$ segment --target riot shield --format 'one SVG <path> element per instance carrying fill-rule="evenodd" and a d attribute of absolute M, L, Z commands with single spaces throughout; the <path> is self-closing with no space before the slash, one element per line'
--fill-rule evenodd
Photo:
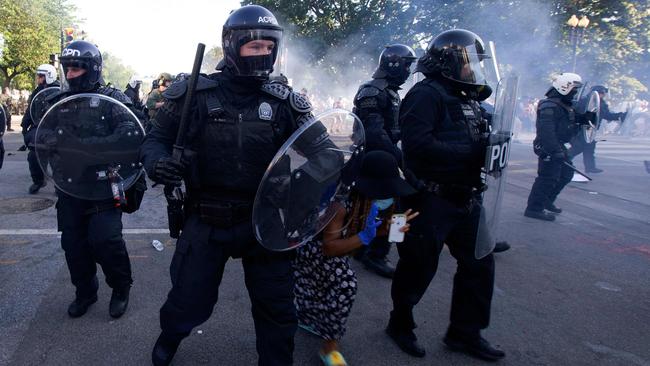
<path fill-rule="evenodd" d="M 112 98 L 99 94 L 78 94 L 66 98 L 53 105 L 42 118 L 36 131 L 35 148 L 40 166 L 59 190 L 74 197 L 87 200 L 101 200 L 113 198 L 125 204 L 123 191 L 132 186 L 142 173 L 142 168 L 139 162 L 139 148 L 144 137 L 144 131 L 138 119 L 126 106 Z"/>
<path fill-rule="evenodd" d="M 60 93 L 60 87 L 49 87 L 40 91 L 33 97 L 29 106 L 30 114 L 35 127 L 37 127 L 40 121 L 46 112 L 49 106 L 51 98 L 56 94 Z"/>
<path fill-rule="evenodd" d="M 475 257 L 479 260 L 492 252 L 496 243 L 496 236 L 498 228 L 501 206 L 506 184 L 507 171 L 513 124 L 516 107 L 519 76 L 513 75 L 501 79 L 496 89 L 494 110 L 490 127 L 490 134 L 483 171 L 484 182 L 486 188 L 482 195 L 482 204 L 479 224 L 477 233 L 475 249 Z"/>
<path fill-rule="evenodd" d="M 576 107 L 575 109 L 576 113 L 589 121 L 581 126 L 581 136 L 588 144 L 595 140 L 597 131 L 600 123 L 600 99 L 599 94 L 595 91 L 591 91 L 593 85 L 588 81 L 581 89 L 575 102 Z"/>
<path fill-rule="evenodd" d="M 360 120 L 352 113 L 339 109 L 333 109 L 320 114 L 301 126 L 282 146 L 271 162 L 258 188 L 253 208 L 253 224 L 256 238 L 264 248 L 276 251 L 286 251 L 301 246 L 318 234 L 334 216 L 335 210 L 331 204 L 344 185 L 341 182 L 342 169 L 352 158 L 360 153 L 364 140 L 364 132 Z"/>

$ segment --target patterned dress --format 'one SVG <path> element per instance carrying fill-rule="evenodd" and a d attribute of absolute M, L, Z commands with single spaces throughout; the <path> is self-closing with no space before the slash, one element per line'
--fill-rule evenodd
<path fill-rule="evenodd" d="M 338 340 L 342 338 L 346 330 L 345 325 L 357 292 L 357 279 L 350 266 L 348 256 L 338 257 L 326 257 L 322 251 L 322 235 L 320 235 L 298 249 L 294 265 L 295 289 L 294 287 L 295 301 L 299 324 L 303 327 L 327 340 Z M 346 211 L 350 213 L 350 205 L 349 201 L 344 201 Z"/>

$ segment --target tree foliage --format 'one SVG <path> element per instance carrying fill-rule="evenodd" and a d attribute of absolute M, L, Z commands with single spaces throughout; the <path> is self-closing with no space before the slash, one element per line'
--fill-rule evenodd
<path fill-rule="evenodd" d="M 0 30 L 5 40 L 2 55 L 0 59 L 0 76 L 4 86 L 8 86 L 17 76 L 23 84 L 28 80 L 33 80 L 32 74 L 37 66 L 49 62 L 49 55 L 60 51 L 60 31 L 62 23 L 71 24 L 73 7 L 65 3 L 65 0 L 54 1 L 42 0 L 0 0 Z"/>
<path fill-rule="evenodd" d="M 254 3 L 270 8 L 288 31 L 288 42 L 299 42 L 308 49 L 310 63 L 328 70 L 333 75 L 351 65 L 362 66 L 369 55 L 375 59 L 383 46 L 397 41 L 416 47 L 423 47 L 434 35 L 451 28 L 466 28 L 478 34 L 486 41 L 491 40 L 496 42 L 501 65 L 504 70 L 516 70 L 522 77 L 523 90 L 539 93 L 547 86 L 551 73 L 571 71 L 573 51 L 570 27 L 565 24 L 571 15 L 587 16 L 591 22 L 584 32 L 579 32 L 580 44 L 577 48 L 577 71 L 587 79 L 611 85 L 613 94 L 632 96 L 636 93 L 646 92 L 650 82 L 647 66 L 650 59 L 650 4 L 643 0 L 461 0 L 456 1 L 438 0 L 258 0 L 241 2 L 243 4 Z M 328 56 L 335 48 L 346 57 L 333 59 Z"/>
<path fill-rule="evenodd" d="M 103 66 L 102 75 L 106 83 L 111 83 L 116 89 L 124 90 L 131 77 L 136 72 L 131 67 L 125 66 L 122 62 L 122 60 L 114 56 L 108 52 L 102 52 Z"/>

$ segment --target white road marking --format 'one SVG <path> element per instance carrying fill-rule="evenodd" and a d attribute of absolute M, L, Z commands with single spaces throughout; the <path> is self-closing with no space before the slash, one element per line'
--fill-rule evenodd
<path fill-rule="evenodd" d="M 60 235 L 60 233 L 55 229 L 0 229 L 0 235 Z M 169 234 L 169 229 L 155 229 L 137 228 L 135 229 L 123 229 L 122 232 L 124 234 Z"/>

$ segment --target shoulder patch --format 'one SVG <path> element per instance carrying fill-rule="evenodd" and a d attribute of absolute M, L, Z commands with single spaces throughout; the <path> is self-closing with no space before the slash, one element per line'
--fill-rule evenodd
<path fill-rule="evenodd" d="M 261 85 L 261 90 L 273 96 L 282 100 L 286 100 L 292 92 L 290 87 L 279 82 L 268 82 Z"/>
<path fill-rule="evenodd" d="M 373 86 L 367 85 L 369 84 L 364 84 L 357 93 L 356 100 L 360 100 L 365 98 L 374 97 L 380 94 L 380 89 L 377 88 Z"/>
<path fill-rule="evenodd" d="M 99 93 L 110 97 L 126 105 L 131 105 L 132 103 L 131 99 L 126 96 L 123 92 L 112 87 L 103 87 L 98 90 Z"/>
<path fill-rule="evenodd" d="M 290 104 L 293 109 L 300 113 L 306 113 L 312 111 L 312 106 L 310 102 L 307 98 L 300 94 L 291 91 L 289 98 Z"/>
<path fill-rule="evenodd" d="M 172 83 L 162 94 L 163 97 L 170 100 L 177 99 L 181 97 L 186 93 L 189 83 L 189 79 L 184 79 Z M 196 89 L 197 91 L 215 88 L 218 86 L 218 82 L 202 75 L 200 75 L 197 81 L 197 85 Z"/>

